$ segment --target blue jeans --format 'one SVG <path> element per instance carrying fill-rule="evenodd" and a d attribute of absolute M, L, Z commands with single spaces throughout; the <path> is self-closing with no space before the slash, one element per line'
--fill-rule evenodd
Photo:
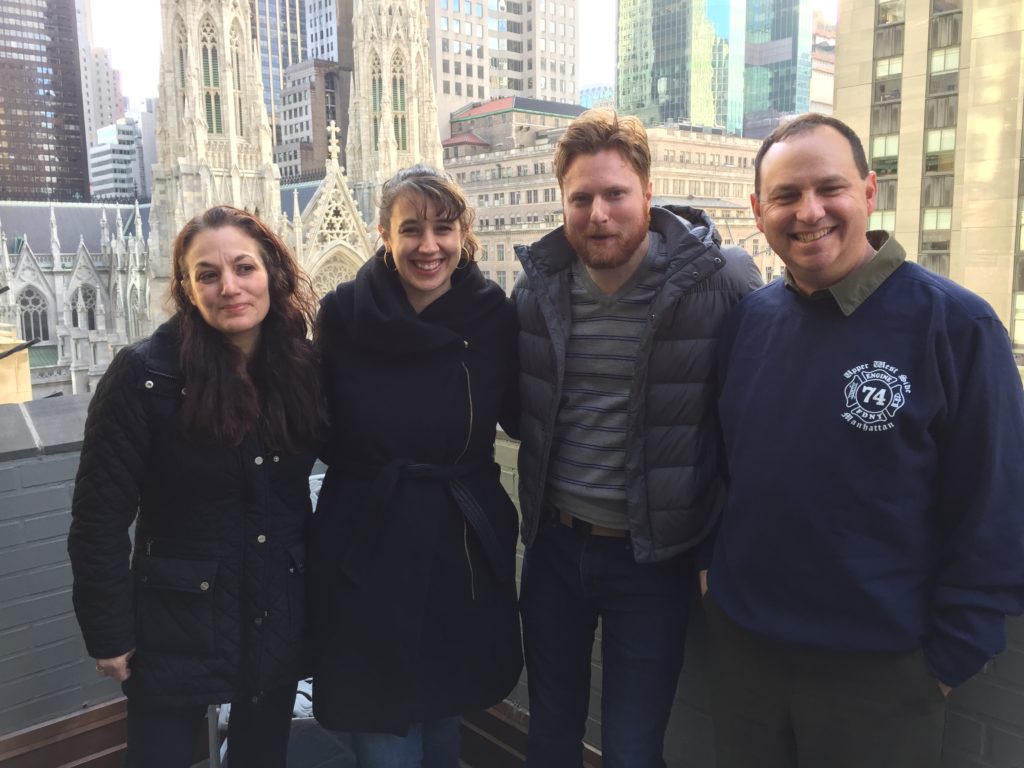
<path fill-rule="evenodd" d="M 601 711 L 602 756 L 604 768 L 664 768 L 664 736 L 682 666 L 693 570 L 692 557 L 687 553 L 659 563 L 639 564 L 634 561 L 628 538 L 599 537 L 554 523 L 541 531 L 523 559 L 521 602 L 528 683 L 530 720 L 527 755 L 528 768 L 579 768 L 590 694 L 591 656 L 598 618 L 602 621 L 603 689 Z"/>
<path fill-rule="evenodd" d="M 431 721 L 411 724 L 405 736 L 383 733 L 357 732 L 332 732 L 337 739 L 355 754 L 358 768 L 458 768 L 459 764 L 461 718 L 457 716 Z"/>

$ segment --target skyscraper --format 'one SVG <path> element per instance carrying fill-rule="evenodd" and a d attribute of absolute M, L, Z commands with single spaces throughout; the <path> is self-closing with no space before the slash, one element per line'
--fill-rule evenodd
<path fill-rule="evenodd" d="M 89 187 L 75 1 L 71 0 L 0 0 L 0 79 L 4 95 L 0 103 L 0 200 L 89 200 Z"/>
<path fill-rule="evenodd" d="M 281 107 L 281 95 L 285 87 L 284 70 L 289 66 L 306 59 L 305 0 L 249 0 L 252 34 L 258 45 L 261 64 L 264 93 L 264 103 L 271 125 L 275 132 L 274 141 L 279 143 L 282 138 L 277 114 Z"/>
<path fill-rule="evenodd" d="M 333 118 L 338 128 L 342 150 L 339 162 L 344 166 L 347 162 L 344 150 L 347 135 L 351 85 L 354 71 L 353 18 L 353 0 L 305 0 L 306 32 L 306 52 L 309 59 L 337 62 L 330 74 L 321 66 L 312 70 L 313 77 L 317 82 L 301 82 L 306 76 L 289 78 L 290 88 L 319 87 L 323 97 L 305 97 L 324 101 L 323 113 L 311 114 L 306 127 L 311 136 L 310 143 L 319 148 L 311 154 L 311 161 L 322 169 L 327 147 L 327 125 Z M 282 141 L 285 145 L 289 142 L 288 126 L 282 126 Z M 290 150 L 292 168 L 296 168 L 297 152 L 295 148 Z M 297 173 L 308 171 L 309 163 L 301 163 Z M 297 95 L 285 93 L 284 99 L 294 99 Z M 324 77 L 315 77 L 318 71 L 324 71 Z M 281 148 L 281 154 L 289 153 L 289 149 Z"/>
<path fill-rule="evenodd" d="M 1010 330 L 1015 348 L 1024 354 L 1024 104 L 1021 99 L 1024 70 L 1020 44 L 1024 26 L 1020 0 L 973 3 L 962 0 L 852 0 L 841 5 L 837 30 L 836 115 L 850 124 L 864 140 L 871 167 L 878 174 L 877 206 L 868 226 L 892 231 L 913 260 L 968 287 L 988 300 Z"/>
<path fill-rule="evenodd" d="M 534 0 L 530 3 L 511 0 L 428 0 L 427 13 L 430 20 L 430 43 L 431 63 L 437 95 L 439 129 L 442 136 L 449 136 L 449 115 L 469 103 L 501 96 L 521 96 L 554 102 L 577 104 L 580 97 L 577 92 L 579 53 L 577 42 L 579 0 Z"/>
<path fill-rule="evenodd" d="M 763 138 L 773 130 L 784 116 L 804 113 L 809 110 L 812 66 L 812 48 L 815 41 L 814 17 L 811 0 L 747 0 L 743 135 L 750 138 Z"/>
<path fill-rule="evenodd" d="M 743 70 L 745 58 L 745 28 L 746 8 L 743 3 L 718 2 L 703 0 L 620 0 L 618 23 L 618 61 L 617 104 L 620 111 L 638 115 L 647 125 L 678 123 L 724 127 L 729 133 L 739 133 L 743 128 Z"/>
<path fill-rule="evenodd" d="M 305 0 L 306 53 L 308 58 L 339 62 L 350 74 L 353 69 L 353 0 Z"/>

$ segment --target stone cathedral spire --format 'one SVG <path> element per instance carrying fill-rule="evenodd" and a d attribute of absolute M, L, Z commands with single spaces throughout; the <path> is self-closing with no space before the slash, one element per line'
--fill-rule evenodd
<path fill-rule="evenodd" d="M 441 169 L 443 159 L 437 124 L 437 112 L 429 54 L 428 20 L 424 10 L 425 0 L 355 0 L 353 7 L 354 59 L 357 65 L 354 72 L 346 149 L 348 177 L 362 212 L 374 211 L 372 192 L 400 168 L 423 161 Z"/>
<path fill-rule="evenodd" d="M 165 313 L 158 309 L 166 293 L 173 238 L 188 220 L 211 205 L 221 203 L 255 211 L 275 230 L 281 227 L 279 171 L 272 161 L 272 136 L 264 106 L 259 53 L 251 34 L 250 3 L 245 0 L 161 0 L 162 46 L 157 127 L 158 160 L 153 169 L 152 229 L 149 242 L 153 282 L 151 293 L 157 318 Z"/>

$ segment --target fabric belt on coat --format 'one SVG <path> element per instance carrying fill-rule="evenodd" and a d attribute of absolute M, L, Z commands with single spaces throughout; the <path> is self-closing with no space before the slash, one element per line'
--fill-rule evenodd
<path fill-rule="evenodd" d="M 501 544 L 494 528 L 486 513 L 460 478 L 489 469 L 493 463 L 458 464 L 446 466 L 415 462 L 407 459 L 396 459 L 385 465 L 375 465 L 352 462 L 341 462 L 336 465 L 343 474 L 372 480 L 369 496 L 353 528 L 353 539 L 343 558 L 343 570 L 355 584 L 359 584 L 378 553 L 388 517 L 392 513 L 390 501 L 395 497 L 400 480 L 428 479 L 445 481 L 456 505 L 467 522 L 472 527 L 499 582 L 508 581 L 515 569 L 505 567 Z"/>

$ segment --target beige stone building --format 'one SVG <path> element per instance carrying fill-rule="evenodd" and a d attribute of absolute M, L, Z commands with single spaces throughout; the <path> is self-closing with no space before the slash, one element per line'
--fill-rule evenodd
<path fill-rule="evenodd" d="M 445 141 L 445 167 L 461 183 L 477 213 L 476 231 L 483 247 L 479 264 L 485 275 L 510 292 L 521 270 L 513 252 L 516 244 L 530 244 L 562 223 L 561 197 L 552 162 L 558 138 L 582 107 L 519 97 L 508 97 L 464 108 L 451 117 L 451 138 Z M 740 244 L 753 254 L 767 279 L 778 275 L 782 266 L 757 230 L 750 211 L 749 196 L 753 191 L 753 159 L 760 142 L 700 128 L 651 128 L 647 131 L 652 152 L 652 179 L 655 204 L 689 205 L 709 212 L 726 242 Z"/>
<path fill-rule="evenodd" d="M 836 113 L 862 136 L 879 183 L 878 208 L 869 224 L 892 231 L 917 262 L 968 287 L 989 301 L 1010 330 L 1016 350 L 1024 351 L 1024 170 L 1022 163 L 1022 129 L 1024 125 L 1024 56 L 1024 4 L 1017 0 L 974 2 L 955 0 L 853 0 L 841 4 L 837 32 Z"/>

